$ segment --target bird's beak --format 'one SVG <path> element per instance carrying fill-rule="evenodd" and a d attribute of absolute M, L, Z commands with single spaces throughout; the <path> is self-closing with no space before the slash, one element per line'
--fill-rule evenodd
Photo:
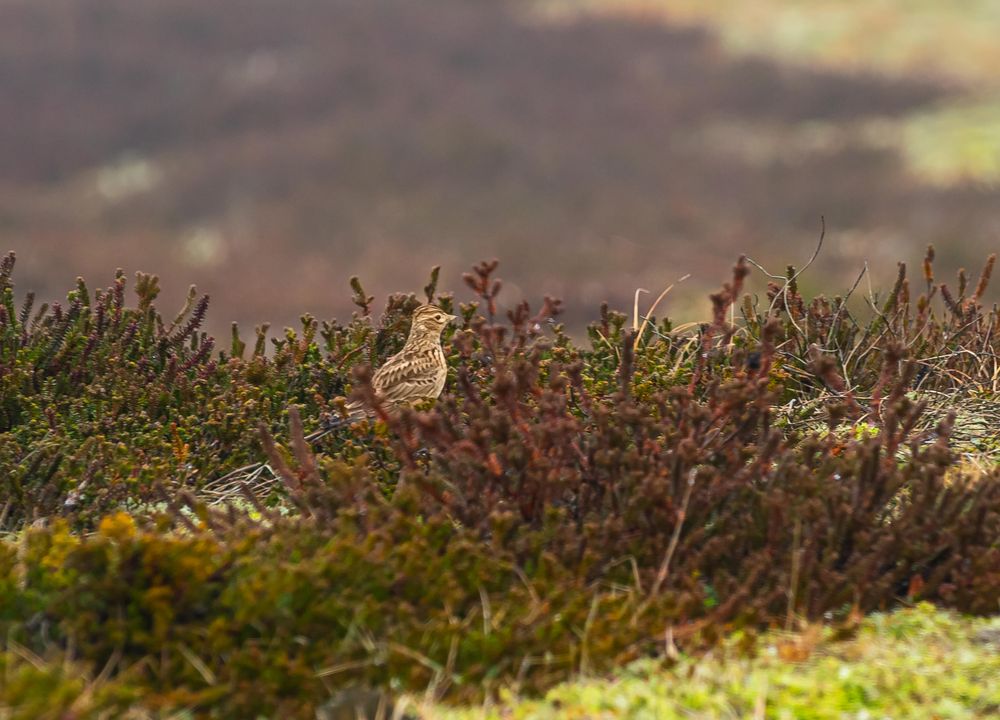
<path fill-rule="evenodd" d="M 449 323 L 450 323 L 458 319 L 458 316 L 456 315 L 449 315 Z"/>

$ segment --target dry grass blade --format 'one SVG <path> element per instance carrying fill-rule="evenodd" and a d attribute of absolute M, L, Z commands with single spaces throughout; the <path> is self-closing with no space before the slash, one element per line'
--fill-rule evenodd
<path fill-rule="evenodd" d="M 206 498 L 214 505 L 226 503 L 241 494 L 241 487 L 245 486 L 251 488 L 262 497 L 272 490 L 279 480 L 276 475 L 267 463 L 254 463 L 237 469 L 207 483 L 198 490 L 199 496 Z"/>
<path fill-rule="evenodd" d="M 643 288 L 637 288 L 634 293 L 633 308 L 633 317 L 632 328 L 634 331 L 639 329 L 639 322 L 638 305 L 640 293 L 649 293 L 649 291 Z"/>
<path fill-rule="evenodd" d="M 659 592 L 663 583 L 668 576 L 671 562 L 679 542 L 694 486 L 698 468 L 692 468 L 688 474 L 687 484 L 680 508 L 677 513 L 677 520 L 669 544 L 657 573 L 654 583 L 649 593 L 650 597 L 655 597 Z"/>
<path fill-rule="evenodd" d="M 330 677 L 346 671 L 367 667 L 372 663 L 372 660 L 363 660 L 359 661 L 348 661 L 322 668 L 313 675 L 317 678 Z"/>
<path fill-rule="evenodd" d="M 8 650 L 33 666 L 40 671 L 45 670 L 46 664 L 43 659 L 28 648 L 20 644 L 11 638 L 7 638 L 6 643 L 7 650 Z"/>
<path fill-rule="evenodd" d="M 208 685 L 213 686 L 217 684 L 217 679 L 214 673 L 203 660 L 199 657 L 188 647 L 183 643 L 178 643 L 177 648 L 181 654 L 199 674 Z"/>
<path fill-rule="evenodd" d="M 214 484 L 201 489 L 199 494 L 208 498 L 212 505 L 227 503 L 242 494 L 243 487 L 249 489 L 259 497 L 264 497 L 279 485 L 278 478 L 268 465 L 262 463 L 258 468 L 251 472 L 229 478 L 225 484 Z"/>
<path fill-rule="evenodd" d="M 657 308 L 660 303 L 673 288 L 678 284 L 688 279 L 691 274 L 686 274 L 663 290 L 644 315 L 642 325 L 638 327 L 634 342 L 633 349 L 637 350 L 644 332 Z M 638 296 L 641 289 L 636 291 L 634 305 L 633 329 L 636 329 L 638 314 Z M 643 289 L 642 292 L 648 292 Z"/>

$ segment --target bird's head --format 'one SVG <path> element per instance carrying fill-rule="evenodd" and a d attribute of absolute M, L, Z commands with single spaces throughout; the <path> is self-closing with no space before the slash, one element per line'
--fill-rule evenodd
<path fill-rule="evenodd" d="M 418 307 L 414 312 L 412 318 L 412 326 L 411 333 L 418 332 L 422 334 L 430 334 L 439 335 L 445 326 L 457 317 L 447 313 L 435 305 L 425 304 Z"/>

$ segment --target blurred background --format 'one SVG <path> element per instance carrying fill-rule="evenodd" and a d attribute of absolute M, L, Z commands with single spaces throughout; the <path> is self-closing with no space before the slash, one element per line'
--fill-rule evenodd
<path fill-rule="evenodd" d="M 109 284 L 117 267 L 160 274 L 166 312 L 180 306 L 190 282 L 212 296 L 211 330 L 224 334 L 229 322 L 295 324 L 302 313 L 345 319 L 351 313 L 349 276 L 359 275 L 380 306 L 386 292 L 420 290 L 432 265 L 442 265 L 442 287 L 468 298 L 459 275 L 476 261 L 497 256 L 508 301 L 551 294 L 566 301 L 568 324 L 579 329 L 603 300 L 629 310 L 636 286 L 656 293 L 685 272 L 692 278 L 669 298 L 665 312 L 686 320 L 708 316 L 704 292 L 718 287 L 741 252 L 776 272 L 809 259 L 825 215 L 828 232 L 824 251 L 801 284 L 810 291 L 844 292 L 867 261 L 877 286 L 889 283 L 899 259 L 916 268 L 928 242 L 936 245 L 941 268 L 977 270 L 1000 236 L 1000 0 L 562 0 L 0 0 L 0 249 L 18 251 L 17 293 L 33 289 L 45 300 L 59 298 L 81 274 L 94 287 Z"/>

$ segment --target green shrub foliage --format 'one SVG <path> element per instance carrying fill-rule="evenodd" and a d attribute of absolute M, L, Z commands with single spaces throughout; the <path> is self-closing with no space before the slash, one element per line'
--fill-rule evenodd
<path fill-rule="evenodd" d="M 162 487 L 197 487 L 260 458 L 256 427 L 260 422 L 280 428 L 288 405 L 297 404 L 312 419 L 329 410 L 329 400 L 342 393 L 351 363 L 372 361 L 399 348 L 405 338 L 407 313 L 417 302 L 413 296 L 393 296 L 380 325 L 374 328 L 365 317 L 344 326 L 303 316 L 300 334 L 291 330 L 267 343 L 267 326 L 258 327 L 250 350 L 234 326 L 230 350 L 213 355 L 215 341 L 200 331 L 209 303 L 192 288 L 186 306 L 169 322 L 155 308 L 158 278 L 139 273 L 135 288 L 137 307 L 125 307 L 126 280 L 119 271 L 111 288 L 91 294 L 82 279 L 65 302 L 37 307 L 31 293 L 17 306 L 10 278 L 15 259 L 11 253 L 0 264 L 0 495 L 6 502 L 4 517 L 7 529 L 38 518 L 64 514 L 83 526 L 93 526 L 103 513 L 122 508 L 135 508 L 163 497 Z"/>
<path fill-rule="evenodd" d="M 712 301 L 712 321 L 690 329 L 633 320 L 603 307 L 586 346 L 575 345 L 556 322 L 560 303 L 548 299 L 537 314 L 521 303 L 500 316 L 495 262 L 478 265 L 465 279 L 479 299 L 457 308 L 462 324 L 447 339 L 451 375 L 447 392 L 435 405 L 388 414 L 371 394 L 370 367 L 402 345 L 415 295 L 393 295 L 379 324 L 370 321 L 371 298 L 353 281 L 358 313 L 347 325 L 307 318 L 266 347 L 266 328 L 259 328 L 252 353 L 234 328 L 232 348 L 219 354 L 199 329 L 208 305 L 193 292 L 185 310 L 169 323 L 155 311 L 156 279 L 139 275 L 137 307 L 126 307 L 124 278 L 92 297 L 81 280 L 65 306 L 16 306 L 10 282 L 12 256 L 0 267 L 0 403 L 0 485 L 6 542 L 0 543 L 0 634 L 7 646 L 1 665 L 17 682 L 0 691 L 0 707 L 25 705 L 32 688 L 46 688 L 82 714 L 142 704 L 152 711 L 191 707 L 208 717 L 306 717 L 342 687 L 369 686 L 468 701 L 507 687 L 537 692 L 580 671 L 599 671 L 636 658 L 705 646 L 733 628 L 755 629 L 807 619 L 841 618 L 919 598 L 974 614 L 1000 609 L 1000 483 L 995 473 L 965 471 L 954 449 L 954 418 L 934 398 L 960 399 L 990 391 L 995 373 L 997 311 L 981 306 L 992 259 L 975 288 L 934 285 L 931 254 L 924 267 L 925 292 L 912 303 L 904 268 L 888 298 L 873 298 L 870 323 L 849 312 L 845 298 L 803 300 L 792 268 L 760 304 L 743 295 L 744 261 Z M 304 437 L 345 393 L 370 400 L 374 418 L 325 435 L 311 448 Z M 434 274 L 423 295 L 452 309 Z"/>

